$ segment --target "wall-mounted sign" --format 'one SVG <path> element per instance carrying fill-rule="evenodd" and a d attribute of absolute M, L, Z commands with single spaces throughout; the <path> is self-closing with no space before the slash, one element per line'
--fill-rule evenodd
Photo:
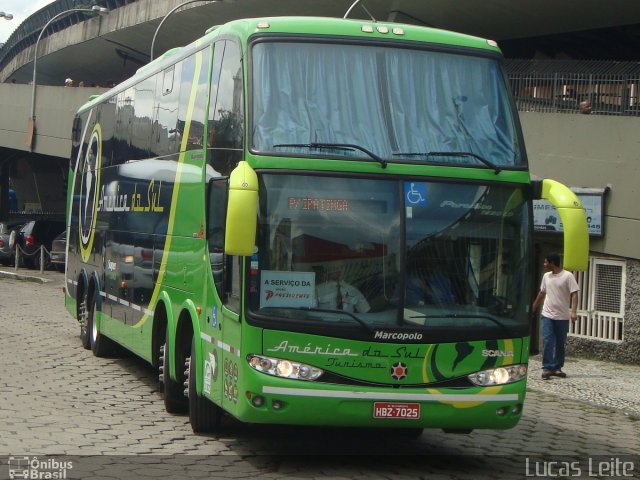
<path fill-rule="evenodd" d="M 595 188 L 572 188 L 571 190 L 577 195 L 582 204 L 585 211 L 590 236 L 602 237 L 604 233 L 603 227 L 604 213 L 604 196 L 608 188 L 603 189 Z M 564 229 L 557 209 L 545 200 L 533 200 L 534 231 L 541 232 L 562 233 Z"/>

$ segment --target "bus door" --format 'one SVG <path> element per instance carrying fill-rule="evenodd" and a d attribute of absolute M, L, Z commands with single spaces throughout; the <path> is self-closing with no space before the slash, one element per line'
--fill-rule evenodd
<path fill-rule="evenodd" d="M 242 337 L 240 312 L 241 298 L 241 289 L 242 281 L 241 277 L 243 257 L 225 255 L 224 286 L 224 304 L 222 308 L 223 315 L 222 338 L 224 343 L 223 366 L 223 408 L 234 413 L 237 407 L 239 392 L 238 388 L 241 356 L 241 343 Z"/>

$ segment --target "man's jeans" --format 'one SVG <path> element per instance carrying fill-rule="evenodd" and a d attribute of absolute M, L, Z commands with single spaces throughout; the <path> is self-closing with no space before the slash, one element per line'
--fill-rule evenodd
<path fill-rule="evenodd" d="M 554 320 L 542 315 L 542 329 L 543 345 L 542 368 L 551 371 L 561 370 L 564 364 L 565 356 L 565 345 L 566 339 L 569 329 L 569 320 Z"/>

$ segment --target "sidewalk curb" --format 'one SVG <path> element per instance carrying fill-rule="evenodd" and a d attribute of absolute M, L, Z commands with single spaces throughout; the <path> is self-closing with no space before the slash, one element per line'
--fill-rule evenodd
<path fill-rule="evenodd" d="M 8 278 L 16 280 L 26 281 L 38 283 L 42 284 L 51 282 L 52 280 L 32 275 L 19 273 L 15 272 L 4 271 L 0 270 L 0 278 Z"/>

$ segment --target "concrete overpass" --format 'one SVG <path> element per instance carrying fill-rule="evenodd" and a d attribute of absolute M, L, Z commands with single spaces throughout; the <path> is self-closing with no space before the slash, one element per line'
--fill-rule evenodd
<path fill-rule="evenodd" d="M 509 0 L 496 0 L 481 2 L 473 0 L 364 0 L 350 14 L 351 18 L 369 18 L 369 13 L 377 19 L 419 24 L 452 30 L 497 40 L 510 57 L 509 50 L 523 50 L 523 42 L 528 42 L 532 52 L 545 43 L 544 38 L 553 38 L 565 57 L 586 58 L 578 50 L 581 44 L 595 52 L 608 42 L 611 32 L 598 36 L 597 32 L 616 27 L 618 34 L 615 54 L 611 48 L 606 59 L 613 59 L 627 48 L 636 51 L 639 44 L 637 36 L 640 19 L 640 2 L 620 0 L 603 9 L 601 0 L 523 0 L 516 2 Z M 78 12 L 61 18 L 50 26 L 39 44 L 38 84 L 60 85 L 70 73 L 77 82 L 83 80 L 86 85 L 123 80 L 148 61 L 153 34 L 164 15 L 185 0 L 95 0 L 112 11 L 106 16 L 98 17 Z M 204 33 L 210 27 L 236 18 L 286 15 L 343 16 L 354 0 L 220 0 L 191 3 L 176 11 L 164 25 L 156 40 L 156 56 L 170 48 L 188 43 Z M 58 0 L 30 16 L 31 24 L 19 28 L 0 51 L 0 82 L 28 83 L 31 79 L 34 43 L 44 23 L 56 13 L 75 7 L 73 0 Z M 557 36 L 569 33 L 582 36 L 578 39 L 563 40 Z M 626 35 L 625 41 L 620 41 L 620 35 Z M 553 52 L 545 52 L 545 56 L 553 56 Z"/>
<path fill-rule="evenodd" d="M 38 100 L 36 104 L 37 131 L 31 149 L 27 141 L 27 121 L 30 116 L 30 107 L 32 86 L 24 84 L 0 84 L 0 97 L 2 101 L 2 114 L 0 114 L 0 144 L 2 148 L 58 157 L 68 158 L 70 151 L 70 138 L 73 116 L 76 110 L 89 99 L 91 95 L 107 91 L 103 88 L 68 88 L 48 86 L 37 86 Z"/>
<path fill-rule="evenodd" d="M 12 186 L 19 194 L 19 210 L 29 217 L 38 212 L 60 214 L 64 212 L 66 195 L 63 187 L 66 178 L 71 147 L 70 137 L 72 125 L 73 115 L 79 106 L 86 102 L 91 94 L 98 93 L 106 89 L 70 88 L 47 86 L 38 86 L 38 101 L 36 105 L 37 131 L 30 150 L 27 138 L 32 89 L 29 84 L 0 84 L 0 97 L 2 105 L 0 117 L 0 190 L 5 198 L 0 201 L 0 220 L 9 218 L 7 193 L 11 176 Z"/>

